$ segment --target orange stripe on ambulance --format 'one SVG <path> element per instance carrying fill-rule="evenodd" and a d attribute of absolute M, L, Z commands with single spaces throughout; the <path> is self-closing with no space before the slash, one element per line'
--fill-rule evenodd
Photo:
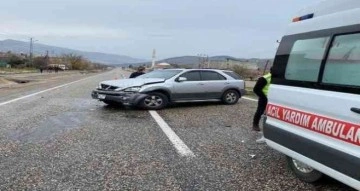
<path fill-rule="evenodd" d="M 270 104 L 268 104 L 267 111 L 267 116 L 272 117 L 285 122 L 305 128 L 313 131 L 319 133 L 341 140 L 360 146 L 360 126 L 353 124 L 341 121 L 320 116 L 314 114 L 310 114 L 305 112 L 299 111 Z"/>

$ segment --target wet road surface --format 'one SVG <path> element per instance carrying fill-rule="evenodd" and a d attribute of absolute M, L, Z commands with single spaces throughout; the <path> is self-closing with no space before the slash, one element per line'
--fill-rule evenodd
<path fill-rule="evenodd" d="M 316 184 L 307 184 L 298 180 L 287 168 L 284 156 L 264 145 L 255 144 L 255 141 L 260 135 L 250 130 L 252 116 L 256 108 L 256 103 L 242 98 L 237 105 L 227 106 L 215 103 L 199 104 L 182 104 L 173 106 L 157 112 L 194 154 L 194 157 L 181 156 L 149 112 L 144 110 L 110 107 L 91 98 L 90 93 L 100 81 L 113 79 L 114 71 L 93 76 L 74 77 L 68 81 L 87 78 L 72 84 L 0 106 L 0 190 L 351 190 L 350 188 L 329 178 Z M 35 93 L 34 89 L 25 89 L 17 96 Z M 14 98 L 8 94 L 0 101 L 6 101 Z M 116 71 L 116 75 L 122 72 Z"/>

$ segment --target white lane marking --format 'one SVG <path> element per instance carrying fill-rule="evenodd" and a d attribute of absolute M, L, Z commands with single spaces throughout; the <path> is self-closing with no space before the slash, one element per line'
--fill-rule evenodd
<path fill-rule="evenodd" d="M 0 103 L 0 107 L 1 106 L 14 102 L 24 99 L 37 95 L 43 93 L 53 90 L 61 88 L 78 82 L 91 78 L 97 76 L 97 75 L 88 77 L 75 81 L 65 84 L 58 86 L 48 89 L 44 90 L 31 94 L 21 97 L 17 98 L 4 102 Z"/>
<path fill-rule="evenodd" d="M 174 146 L 179 154 L 182 156 L 187 157 L 195 157 L 194 153 L 190 150 L 187 146 L 176 134 L 169 126 L 161 117 L 156 111 L 148 111 L 166 135 Z"/>
<path fill-rule="evenodd" d="M 243 99 L 252 101 L 257 102 L 258 100 L 251 98 L 246 97 L 242 97 Z"/>

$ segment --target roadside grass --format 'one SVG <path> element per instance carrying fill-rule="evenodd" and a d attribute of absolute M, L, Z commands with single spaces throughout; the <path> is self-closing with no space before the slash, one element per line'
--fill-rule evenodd
<path fill-rule="evenodd" d="M 24 73 L 31 73 L 40 72 L 36 69 L 32 68 L 0 68 L 0 74 L 9 74 Z"/>
<path fill-rule="evenodd" d="M 253 92 L 253 88 L 251 87 L 247 87 L 245 88 L 246 90 L 246 95 L 245 93 L 246 97 L 247 97 L 255 99 L 257 99 L 257 95 Z"/>

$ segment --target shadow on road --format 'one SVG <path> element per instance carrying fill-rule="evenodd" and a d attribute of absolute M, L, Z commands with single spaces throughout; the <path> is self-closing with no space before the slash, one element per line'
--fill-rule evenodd
<path fill-rule="evenodd" d="M 352 188 L 332 178 L 328 176 L 324 176 L 322 179 L 315 183 L 312 184 L 318 189 L 321 190 L 321 189 L 325 184 L 328 187 L 341 187 L 341 190 L 344 191 L 354 191 L 356 190 Z"/>
<path fill-rule="evenodd" d="M 220 102 L 194 102 L 190 103 L 171 103 L 166 107 L 161 110 L 169 110 L 186 108 L 190 108 L 197 107 L 197 108 L 213 106 L 227 106 L 229 105 L 225 105 Z M 121 104 L 115 104 L 110 105 L 104 104 L 101 108 L 107 111 L 123 110 L 122 111 L 126 110 L 139 111 L 146 111 L 146 109 L 138 108 L 140 107 L 130 106 L 125 106 Z"/>
<path fill-rule="evenodd" d="M 200 107 L 218 106 L 227 106 L 219 102 L 195 102 L 193 103 L 177 103 L 171 104 L 166 108 L 164 109 L 172 109 L 183 108 Z"/>

